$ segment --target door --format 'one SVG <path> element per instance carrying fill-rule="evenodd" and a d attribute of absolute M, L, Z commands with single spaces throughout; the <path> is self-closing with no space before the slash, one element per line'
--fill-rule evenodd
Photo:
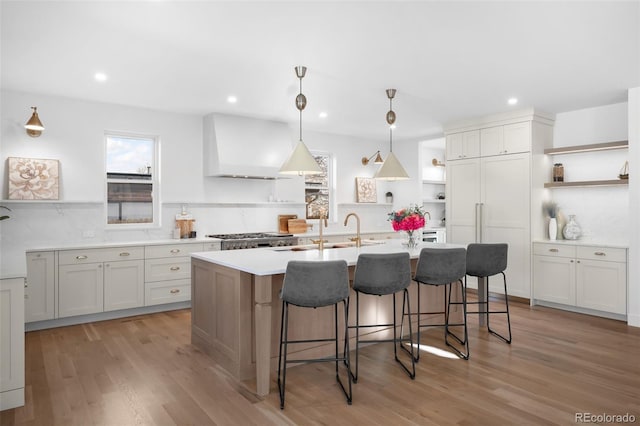
<path fill-rule="evenodd" d="M 606 312 L 610 312 L 620 314 L 626 314 L 626 263 L 612 262 L 582 259 L 578 259 L 577 264 L 576 289 L 577 287 L 576 302 L 577 306 Z"/>
<path fill-rule="evenodd" d="M 17 391 L 25 386 L 24 351 L 24 278 L 0 279 L 0 393 Z M 0 409 L 13 408 L 18 405 L 11 404 L 17 399 L 8 397 L 5 401 L 0 395 Z M 24 406 L 24 395 L 19 402 Z"/>
<path fill-rule="evenodd" d="M 477 221 L 477 212 L 480 201 L 480 159 L 468 159 L 464 160 L 452 161 L 447 163 L 447 183 L 446 187 L 447 195 L 447 236 L 449 242 L 461 244 L 476 242 Z"/>
<path fill-rule="evenodd" d="M 103 263 L 94 263 L 92 264 L 66 265 L 59 265 L 59 271 L 58 318 L 78 315 L 97 313 L 103 311 Z"/>
<path fill-rule="evenodd" d="M 108 311 L 132 308 L 144 306 L 144 260 L 133 260 L 129 261 L 108 262 L 104 264 L 104 311 Z"/>
<path fill-rule="evenodd" d="M 515 154 L 482 158 L 481 167 L 481 218 L 480 241 L 486 243 L 505 243 L 509 244 L 508 257 L 508 265 L 506 271 L 509 295 L 530 298 L 530 264 L 531 260 L 530 235 L 530 158 L 529 154 Z M 491 288 L 497 291 L 503 289 L 500 280 L 490 280 Z"/>
<path fill-rule="evenodd" d="M 576 287 L 575 282 L 576 274 L 575 261 L 569 258 L 546 256 L 537 256 L 533 256 L 534 299 L 542 301 L 546 301 L 574 306 L 576 301 Z"/>
<path fill-rule="evenodd" d="M 55 257 L 54 252 L 34 252 L 26 254 L 27 266 L 27 278 L 25 290 L 25 322 L 41 321 L 54 319 L 55 309 Z"/>

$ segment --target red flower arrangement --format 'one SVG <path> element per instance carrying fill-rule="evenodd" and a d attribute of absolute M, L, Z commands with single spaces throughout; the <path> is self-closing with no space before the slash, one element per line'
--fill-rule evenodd
<path fill-rule="evenodd" d="M 425 213 L 420 206 L 413 205 L 408 208 L 402 209 L 396 212 L 391 212 L 388 217 L 388 220 L 391 221 L 394 231 L 405 231 L 412 235 L 412 231 L 419 229 L 425 226 L 426 222 L 425 217 Z"/>

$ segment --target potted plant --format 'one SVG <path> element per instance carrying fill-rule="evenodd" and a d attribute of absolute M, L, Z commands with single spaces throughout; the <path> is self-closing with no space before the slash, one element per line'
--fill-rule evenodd
<path fill-rule="evenodd" d="M 393 203 L 393 196 L 392 192 L 386 192 L 386 202 L 389 203 Z"/>

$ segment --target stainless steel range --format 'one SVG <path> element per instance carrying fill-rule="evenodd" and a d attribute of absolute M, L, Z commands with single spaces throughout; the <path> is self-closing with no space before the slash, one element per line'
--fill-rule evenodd
<path fill-rule="evenodd" d="M 273 247 L 298 245 L 298 238 L 290 234 L 266 233 L 244 233 L 242 234 L 225 234 L 205 235 L 208 237 L 221 239 L 221 250 L 244 249 L 263 247 Z"/>

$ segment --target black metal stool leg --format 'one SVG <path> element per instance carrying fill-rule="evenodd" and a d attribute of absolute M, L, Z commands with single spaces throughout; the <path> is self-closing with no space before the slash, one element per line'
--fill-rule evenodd
<path fill-rule="evenodd" d="M 505 303 L 506 311 L 496 311 L 492 312 L 489 308 L 489 299 L 487 296 L 487 328 L 489 332 L 502 340 L 507 344 L 511 344 L 512 337 L 511 330 L 509 309 L 508 300 L 507 288 L 506 281 L 506 275 L 502 271 L 504 289 Z M 489 320 L 491 313 L 501 313 L 506 314 L 507 318 L 508 338 L 500 334 L 491 328 Z M 487 295 L 488 293 L 488 282 L 489 280 L 487 276 Z"/>

